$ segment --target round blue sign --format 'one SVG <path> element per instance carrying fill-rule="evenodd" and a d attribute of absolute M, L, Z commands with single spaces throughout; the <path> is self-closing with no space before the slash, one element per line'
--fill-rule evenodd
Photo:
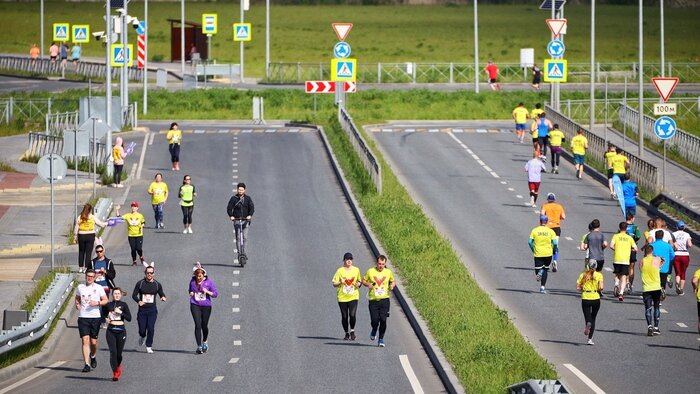
<path fill-rule="evenodd" d="M 336 58 L 347 58 L 349 57 L 351 53 L 351 49 L 350 45 L 345 42 L 338 42 L 334 47 L 333 51 Z"/>
<path fill-rule="evenodd" d="M 657 119 L 654 124 L 654 133 L 660 138 L 664 140 L 669 139 L 675 135 L 677 128 L 676 122 L 671 118 L 667 116 L 664 116 Z"/>
<path fill-rule="evenodd" d="M 559 57 L 563 55 L 565 51 L 565 47 L 564 43 L 560 40 L 556 39 L 550 41 L 547 47 L 548 54 L 552 57 Z"/>

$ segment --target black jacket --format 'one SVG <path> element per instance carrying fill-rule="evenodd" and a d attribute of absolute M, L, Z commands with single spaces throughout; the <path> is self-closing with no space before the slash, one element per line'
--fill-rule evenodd
<path fill-rule="evenodd" d="M 105 278 L 107 282 L 109 288 L 111 289 L 115 288 L 114 279 L 116 276 L 116 272 L 112 260 L 106 257 L 104 258 L 107 262 L 107 270 L 105 274 Z M 86 270 L 89 269 L 95 270 L 95 262 L 98 261 L 98 258 L 95 258 L 88 262 L 86 266 Z"/>
<path fill-rule="evenodd" d="M 115 307 L 119 306 L 122 310 L 121 320 L 126 321 L 131 321 L 131 315 L 130 310 L 127 304 L 123 301 L 109 301 L 103 308 L 103 316 L 108 316 L 108 313 L 114 311 Z"/>
<path fill-rule="evenodd" d="M 240 218 L 245 218 L 250 215 L 251 217 L 254 213 L 254 205 L 251 197 L 246 194 L 242 198 L 237 194 L 232 196 L 228 203 L 227 212 L 229 217 Z"/>

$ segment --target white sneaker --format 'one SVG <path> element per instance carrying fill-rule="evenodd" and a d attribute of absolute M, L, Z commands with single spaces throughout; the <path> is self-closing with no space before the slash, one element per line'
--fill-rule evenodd
<path fill-rule="evenodd" d="M 188 233 L 191 234 L 193 233 L 192 229 L 190 226 L 188 229 Z"/>
<path fill-rule="evenodd" d="M 154 352 L 152 348 L 150 347 L 146 347 L 146 352 L 150 354 L 153 354 Z"/>
<path fill-rule="evenodd" d="M 84 273 L 85 269 L 82 267 L 80 267 L 78 272 L 80 273 Z"/>
<path fill-rule="evenodd" d="M 594 341 L 593 343 L 592 339 L 588 339 L 587 344 L 588 345 L 594 345 Z"/>
<path fill-rule="evenodd" d="M 182 233 L 185 234 L 187 234 L 188 233 L 188 229 L 184 229 Z"/>

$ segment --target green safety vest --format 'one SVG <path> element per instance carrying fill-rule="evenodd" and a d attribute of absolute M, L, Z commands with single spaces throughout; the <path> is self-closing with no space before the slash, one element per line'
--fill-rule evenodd
<path fill-rule="evenodd" d="M 193 198 L 194 200 L 195 187 L 192 185 L 182 185 L 179 191 L 179 195 L 181 199 L 181 206 L 194 206 Z"/>

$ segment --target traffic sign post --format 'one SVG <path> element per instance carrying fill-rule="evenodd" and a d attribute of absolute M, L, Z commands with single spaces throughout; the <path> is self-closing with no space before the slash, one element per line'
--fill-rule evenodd
<path fill-rule="evenodd" d="M 233 23 L 233 37 L 234 41 L 251 41 L 252 37 L 251 36 L 251 23 Z"/>
<path fill-rule="evenodd" d="M 351 53 L 351 49 L 350 45 L 345 42 L 340 42 L 336 43 L 333 50 L 334 56 L 334 57 L 339 58 L 348 58 Z"/>
<path fill-rule="evenodd" d="M 333 30 L 334 30 L 337 36 L 340 41 L 345 41 L 346 38 L 354 25 L 351 23 L 332 23 Z"/>
<path fill-rule="evenodd" d="M 336 83 L 333 81 L 306 81 L 305 86 L 305 93 L 334 93 L 337 91 L 336 87 Z M 356 93 L 356 82 L 342 82 L 343 92 L 348 93 Z"/>
<path fill-rule="evenodd" d="M 654 124 L 654 132 L 656 136 L 662 139 L 663 149 L 662 183 L 662 189 L 665 189 L 666 159 L 666 140 L 670 139 L 676 134 L 677 128 L 676 122 L 671 118 L 667 116 L 664 116 L 657 119 Z"/>
<path fill-rule="evenodd" d="M 131 67 L 133 63 L 133 59 L 132 55 L 133 51 L 133 45 L 129 44 L 125 46 L 122 44 L 112 44 L 110 48 L 110 64 L 114 67 L 122 67 L 126 64 L 127 67 Z"/>
<path fill-rule="evenodd" d="M 50 229 L 51 247 L 51 268 L 53 271 L 55 258 L 54 257 L 54 189 L 53 184 L 65 177 L 67 170 L 67 165 L 64 159 L 60 156 L 56 154 L 51 154 L 41 157 L 37 164 L 37 173 L 44 181 L 50 183 L 50 192 L 51 196 L 50 209 L 50 219 L 51 225 Z"/>
<path fill-rule="evenodd" d="M 354 82 L 356 79 L 356 59 L 336 59 L 331 60 L 331 80 L 337 82 L 341 82 L 350 81 Z"/>
<path fill-rule="evenodd" d="M 567 60 L 563 59 L 546 59 L 544 62 L 544 82 L 567 82 Z"/>

